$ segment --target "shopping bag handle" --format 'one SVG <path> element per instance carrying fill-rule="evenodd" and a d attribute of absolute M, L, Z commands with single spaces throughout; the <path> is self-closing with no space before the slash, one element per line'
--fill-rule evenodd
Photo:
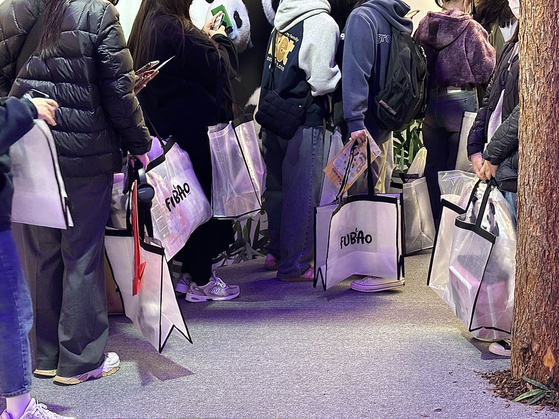
<path fill-rule="evenodd" d="M 479 186 L 482 182 L 486 182 L 486 188 L 484 192 L 480 206 L 479 211 L 474 224 L 477 229 L 481 228 L 481 224 L 488 204 L 490 194 L 493 188 L 498 186 L 496 182 L 493 178 L 488 181 L 478 180 L 474 186 L 471 193 L 466 207 L 465 214 L 467 214 L 470 206 L 474 204 L 477 199 L 476 194 L 479 188 Z"/>

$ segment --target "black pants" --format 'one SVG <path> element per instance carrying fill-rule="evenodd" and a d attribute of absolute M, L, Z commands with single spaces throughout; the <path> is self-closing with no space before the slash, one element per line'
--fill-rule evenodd
<path fill-rule="evenodd" d="M 198 227 L 192 234 L 184 247 L 173 258 L 182 263 L 181 271 L 190 273 L 193 281 L 200 286 L 206 285 L 209 281 L 212 271 L 212 260 L 221 252 L 227 249 L 233 241 L 234 236 L 231 221 L 221 220 L 212 219 Z"/>
<path fill-rule="evenodd" d="M 113 177 L 111 173 L 90 178 L 65 178 L 65 184 L 69 198 L 74 227 L 64 230 L 33 226 L 23 226 L 23 242 L 26 273 L 31 286 L 36 289 L 35 311 L 36 315 L 36 367 L 40 369 L 56 369 L 59 376 L 70 377 L 96 369 L 104 362 L 104 353 L 108 338 L 108 323 L 104 273 L 104 231 L 109 215 Z"/>

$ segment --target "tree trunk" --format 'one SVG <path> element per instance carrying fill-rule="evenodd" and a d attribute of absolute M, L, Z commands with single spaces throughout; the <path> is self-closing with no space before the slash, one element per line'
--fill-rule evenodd
<path fill-rule="evenodd" d="M 546 383 L 546 376 L 551 376 L 554 383 L 559 384 L 559 137 L 559 19 L 559 0 L 528 0 L 521 3 L 520 40 L 520 109 L 519 138 L 518 225 L 516 263 L 516 279 L 511 367 L 513 376 L 518 378 L 524 376 Z"/>

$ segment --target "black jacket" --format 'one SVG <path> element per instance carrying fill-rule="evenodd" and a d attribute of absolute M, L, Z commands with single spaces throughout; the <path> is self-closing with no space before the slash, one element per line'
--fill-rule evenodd
<path fill-rule="evenodd" d="M 132 154 L 142 154 L 148 151 L 149 133 L 144 124 L 141 109 L 133 92 L 134 76 L 132 58 L 128 51 L 116 8 L 106 0 L 73 0 L 67 7 L 62 25 L 59 56 L 43 58 L 33 54 L 16 77 L 15 64 L 28 34 L 40 15 L 48 6 L 41 0 L 6 0 L 0 4 L 0 95 L 9 94 L 20 97 L 31 88 L 44 92 L 60 104 L 55 116 L 57 124 L 52 130 L 59 155 L 59 161 L 63 175 L 69 177 L 86 177 L 109 173 L 121 168 L 120 145 Z"/>
<path fill-rule="evenodd" d="M 10 222 L 13 188 L 12 180 L 10 170 L 10 159 L 8 153 L 9 147 L 28 131 L 33 127 L 33 119 L 37 117 L 37 111 L 34 105 L 28 99 L 4 98 L 0 100 L 0 231 L 4 231 L 10 229 Z"/>
<path fill-rule="evenodd" d="M 212 170 L 208 136 L 207 132 L 208 126 L 233 119 L 231 98 L 228 93 L 229 80 L 235 77 L 238 66 L 236 47 L 227 36 L 217 34 L 213 36 L 213 42 L 191 32 L 186 33 L 175 18 L 161 14 L 155 17 L 157 34 L 144 34 L 156 38 L 155 55 L 148 59 L 162 62 L 173 56 L 175 57 L 160 70 L 159 74 L 138 94 L 143 109 L 148 118 L 147 122 L 153 135 L 158 134 L 164 138 L 173 135 L 182 149 L 189 154 L 195 172 L 206 194 L 210 197 L 211 189 Z M 146 63 L 138 62 L 138 67 Z"/>
<path fill-rule="evenodd" d="M 518 167 L 518 120 L 519 110 L 518 103 L 519 99 L 518 76 L 518 54 L 509 62 L 514 49 L 515 43 L 509 42 L 505 46 L 486 92 L 483 104 L 477 115 L 468 137 L 468 156 L 482 151 L 484 159 L 495 165 L 499 165 L 495 178 L 501 190 L 516 192 Z M 502 115 L 502 122 L 485 149 L 487 137 L 487 130 L 490 118 L 498 103 L 504 88 Z"/>

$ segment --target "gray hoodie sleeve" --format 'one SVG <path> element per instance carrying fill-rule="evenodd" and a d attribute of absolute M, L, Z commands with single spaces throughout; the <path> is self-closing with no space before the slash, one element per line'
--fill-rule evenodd
<path fill-rule="evenodd" d="M 352 132 L 365 129 L 364 118 L 368 109 L 369 95 L 369 80 L 371 76 L 377 54 L 377 36 L 376 29 L 364 17 L 359 14 L 352 13 L 346 22 L 343 58 L 343 70 L 342 87 L 344 119 L 347 123 L 349 132 Z"/>
<path fill-rule="evenodd" d="M 300 68 L 306 73 L 306 81 L 310 84 L 312 95 L 315 97 L 324 95 L 333 92 L 341 78 L 340 70 L 335 61 L 335 54 L 339 38 L 339 30 L 338 26 L 332 18 L 326 13 L 321 13 L 304 20 L 304 36 L 301 44 L 299 62 Z"/>

